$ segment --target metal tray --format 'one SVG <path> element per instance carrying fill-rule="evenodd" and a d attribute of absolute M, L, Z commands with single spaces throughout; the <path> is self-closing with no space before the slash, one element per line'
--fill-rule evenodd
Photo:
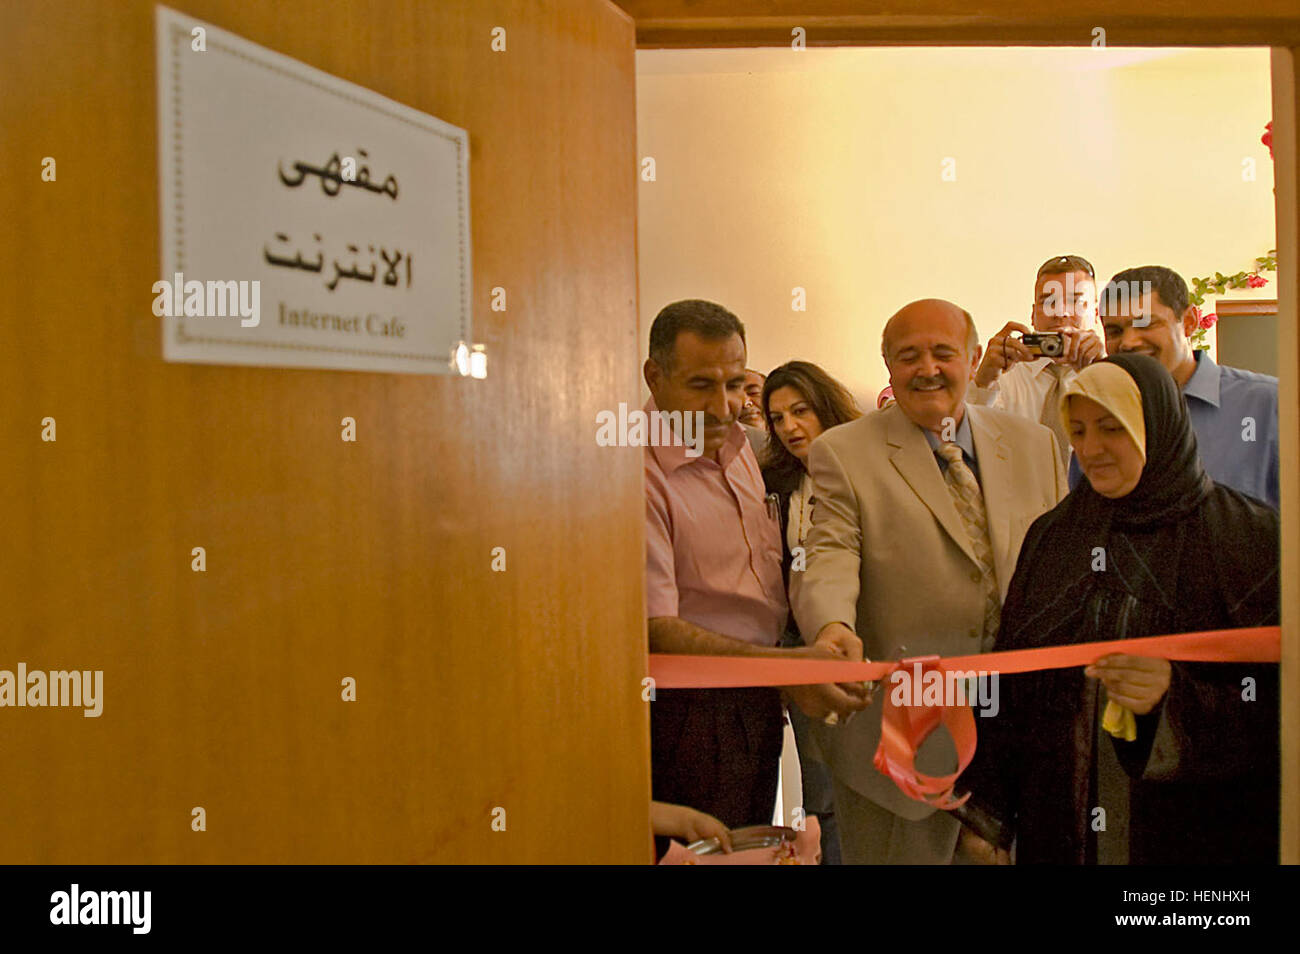
<path fill-rule="evenodd" d="M 752 826 L 733 830 L 730 834 L 733 852 L 758 848 L 779 846 L 783 841 L 794 841 L 798 835 L 794 828 L 775 826 Z M 721 843 L 714 837 L 694 842 L 687 846 L 688 850 L 698 855 L 723 854 Z"/>

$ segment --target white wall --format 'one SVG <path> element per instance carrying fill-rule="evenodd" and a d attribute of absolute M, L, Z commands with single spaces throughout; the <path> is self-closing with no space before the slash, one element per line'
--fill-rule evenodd
<path fill-rule="evenodd" d="M 922 297 L 950 298 L 974 314 L 984 340 L 1008 319 L 1027 321 L 1035 270 L 1051 254 L 1074 253 L 1090 258 L 1103 280 L 1125 266 L 1159 263 L 1191 276 L 1244 269 L 1274 244 L 1272 162 L 1259 139 L 1270 116 L 1268 51 L 1228 50 L 845 48 L 638 52 L 638 154 L 655 159 L 656 181 L 640 183 L 638 240 L 642 353 L 653 317 L 665 303 L 688 296 L 714 299 L 734 311 L 748 327 L 751 365 L 765 371 L 793 357 L 815 361 L 846 383 L 868 408 L 888 379 L 878 351 L 882 324 L 904 303 Z M 791 311 L 791 288 L 807 289 L 807 313 Z M 956 181 L 940 178 L 945 157 L 955 159 Z M 1255 160 L 1256 181 L 1243 181 L 1242 161 Z M 1233 297 L 1277 297 L 1273 285 Z"/>

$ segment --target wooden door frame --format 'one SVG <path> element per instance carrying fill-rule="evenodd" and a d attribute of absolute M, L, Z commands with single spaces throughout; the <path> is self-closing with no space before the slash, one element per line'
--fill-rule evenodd
<path fill-rule="evenodd" d="M 1279 408 L 1282 515 L 1282 717 L 1281 862 L 1300 864 L 1300 328 L 1297 324 L 1297 279 L 1300 256 L 1297 204 L 1300 197 L 1297 151 L 1298 107 L 1295 66 L 1300 54 L 1300 12 L 1292 0 L 1259 0 L 1228 18 L 1214 0 L 1150 0 L 1142 4 L 1120 0 L 1077 0 L 1064 15 L 1033 0 L 978 0 L 974 5 L 953 0 L 913 0 L 902 15 L 887 0 L 617 0 L 636 23 L 637 48 L 789 47 L 795 27 L 803 28 L 807 46 L 1092 46 L 1097 26 L 1105 30 L 1106 46 L 1270 47 L 1271 53 L 1278 298 Z"/>

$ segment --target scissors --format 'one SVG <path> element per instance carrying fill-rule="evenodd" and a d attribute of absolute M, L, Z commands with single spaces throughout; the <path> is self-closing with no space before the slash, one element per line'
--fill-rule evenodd
<path fill-rule="evenodd" d="M 842 724 L 846 725 L 861 710 L 856 710 L 841 721 L 838 712 L 830 712 L 822 719 L 825 725 L 833 727 Z M 881 680 L 877 680 L 869 682 L 863 684 L 867 686 L 867 697 L 869 705 L 874 698 L 874 695 L 880 685 Z M 906 655 L 906 647 L 900 647 L 900 659 Z"/>

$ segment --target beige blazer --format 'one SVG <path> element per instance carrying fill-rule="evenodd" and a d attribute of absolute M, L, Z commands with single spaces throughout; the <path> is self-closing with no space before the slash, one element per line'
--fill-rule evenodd
<path fill-rule="evenodd" d="M 922 431 L 895 404 L 824 432 L 812 445 L 809 460 L 815 503 L 805 571 L 791 573 L 791 604 L 801 633 L 810 644 L 825 624 L 843 621 L 861 637 L 867 659 L 888 660 L 935 654 L 944 656 L 980 653 L 983 611 L 979 569 L 970 543 L 935 456 Z M 1031 523 L 1063 498 L 1068 490 L 1053 434 L 1041 424 L 1000 410 L 967 404 L 1001 597 L 1005 599 L 1021 543 Z M 903 819 L 920 820 L 936 810 L 909 798 L 872 766 L 881 726 L 880 704 L 889 687 L 884 683 L 870 708 L 856 715 L 846 726 L 813 725 L 824 759 L 837 779 Z M 954 749 L 946 733 L 939 729 L 922 748 L 916 765 L 931 775 L 955 771 Z"/>

